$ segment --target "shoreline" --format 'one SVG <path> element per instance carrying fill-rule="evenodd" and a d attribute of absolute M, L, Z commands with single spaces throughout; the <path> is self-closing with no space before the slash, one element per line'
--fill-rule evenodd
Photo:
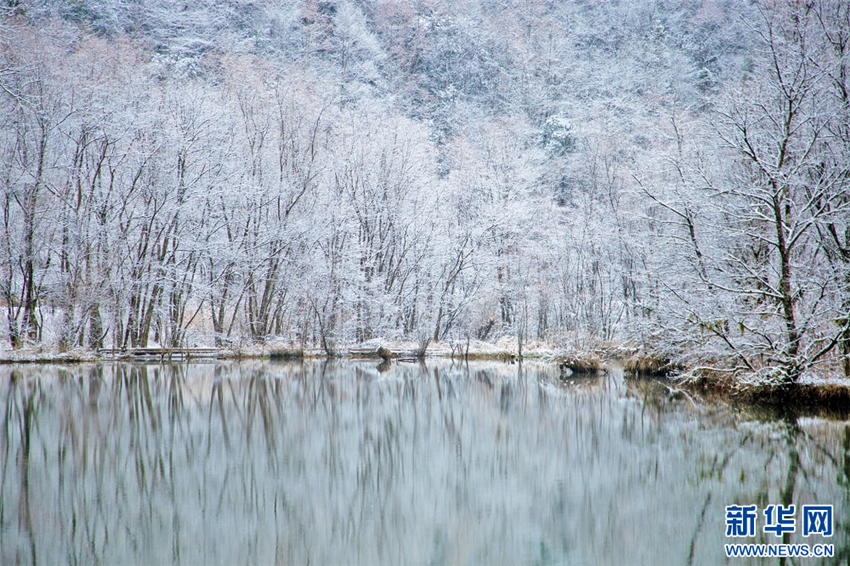
<path fill-rule="evenodd" d="M 287 361 L 332 359 L 347 360 L 371 360 L 377 362 L 417 362 L 432 359 L 448 359 L 464 361 L 490 361 L 508 363 L 527 361 L 557 364 L 564 378 L 608 373 L 611 362 L 623 365 L 625 380 L 654 380 L 667 386 L 673 398 L 686 394 L 695 395 L 702 399 L 752 407 L 764 407 L 774 411 L 794 413 L 823 413 L 843 419 L 850 419 L 850 381 L 842 378 L 806 379 L 797 383 L 779 386 L 770 384 L 746 385 L 733 379 L 701 378 L 693 380 L 683 379 L 675 374 L 680 368 L 671 366 L 649 367 L 635 362 L 624 347 L 608 348 L 603 354 L 578 350 L 569 354 L 543 345 L 533 345 L 525 350 L 521 359 L 517 355 L 516 345 L 504 340 L 496 343 L 478 342 L 462 349 L 456 345 L 441 343 L 431 345 L 423 352 L 419 345 L 410 343 L 393 343 L 394 348 L 365 344 L 342 348 L 330 355 L 320 348 L 304 349 L 272 345 L 254 346 L 238 349 L 206 347 L 200 348 L 141 348 L 122 350 L 75 350 L 63 353 L 37 350 L 0 350 L 0 366 L 20 365 L 91 364 L 122 362 L 153 363 L 177 363 L 252 360 Z"/>
<path fill-rule="evenodd" d="M 73 364 L 84 363 L 169 361 L 174 362 L 230 360 L 253 360 L 346 359 L 396 360 L 443 359 L 489 360 L 510 362 L 519 360 L 515 346 L 500 342 L 494 343 L 478 342 L 475 347 L 463 350 L 456 345 L 441 343 L 429 346 L 424 352 L 418 345 L 409 343 L 391 344 L 389 348 L 385 346 L 368 344 L 342 347 L 330 354 L 320 348 L 303 348 L 273 345 L 258 345 L 239 348 L 205 347 L 181 348 L 168 348 L 154 347 L 119 349 L 106 348 L 97 350 L 79 349 L 66 352 L 44 349 L 0 350 L 0 365 L 29 364 Z M 563 356 L 545 346 L 525 351 L 522 359 L 555 362 Z"/>

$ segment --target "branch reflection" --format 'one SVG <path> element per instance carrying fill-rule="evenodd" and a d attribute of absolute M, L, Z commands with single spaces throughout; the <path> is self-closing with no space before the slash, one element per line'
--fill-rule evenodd
<path fill-rule="evenodd" d="M 545 365 L 440 362 L 376 364 L 327 361 L 280 364 L 257 362 L 185 365 L 106 365 L 51 368 L 8 367 L 0 370 L 0 397 L 3 403 L 0 493 L 0 563 L 370 563 L 433 562 L 437 563 L 698 562 L 694 557 L 722 558 L 724 506 L 738 502 L 788 504 L 833 503 L 838 517 L 846 516 L 850 497 L 850 428 L 844 423 L 808 417 L 751 415 L 725 407 L 678 398 L 657 382 L 624 379 L 621 373 L 561 378 L 557 368 Z M 836 554 L 848 555 L 848 526 L 836 524 Z"/>

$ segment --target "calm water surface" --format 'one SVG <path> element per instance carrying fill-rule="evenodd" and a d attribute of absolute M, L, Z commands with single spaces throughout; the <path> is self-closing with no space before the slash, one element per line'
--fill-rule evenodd
<path fill-rule="evenodd" d="M 4 412 L 0 448 L 0 564 L 717 564 L 725 562 L 725 505 L 757 503 L 760 511 L 771 503 L 834 504 L 835 536 L 802 538 L 799 527 L 787 542 L 834 543 L 836 556 L 824 562 L 847 564 L 850 556 L 850 423 L 819 418 L 757 414 L 671 396 L 656 382 L 624 380 L 622 374 L 562 381 L 553 366 L 439 363 L 395 365 L 382 372 L 372 363 L 251 363 L 0 368 L 0 400 Z M 781 541 L 761 532 L 752 542 Z"/>

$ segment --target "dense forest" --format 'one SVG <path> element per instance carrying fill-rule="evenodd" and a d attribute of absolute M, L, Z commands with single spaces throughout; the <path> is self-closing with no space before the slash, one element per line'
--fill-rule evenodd
<path fill-rule="evenodd" d="M 370 340 L 453 341 L 513 337 L 519 345 L 537 342 L 572 350 L 624 342 L 695 368 L 707 367 L 748 380 L 792 382 L 809 373 L 850 372 L 850 2 L 834 0 L 609 0 L 184 0 L 6 0 L 0 18 L 0 295 L 5 349 L 236 345 L 280 340 L 329 352 Z"/>

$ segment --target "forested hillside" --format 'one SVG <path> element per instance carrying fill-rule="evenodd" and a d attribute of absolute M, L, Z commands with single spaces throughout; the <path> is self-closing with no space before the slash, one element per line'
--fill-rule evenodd
<path fill-rule="evenodd" d="M 571 350 L 624 341 L 692 367 L 709 366 L 750 379 L 795 381 L 808 372 L 850 372 L 850 5 L 845 1 L 634 0 L 629 1 L 361 0 L 103 0 L 5 1 L 0 18 L 0 295 L 3 348 L 80 348 L 249 344 L 278 340 L 329 351 L 369 340 L 450 341 L 509 337 Z"/>

